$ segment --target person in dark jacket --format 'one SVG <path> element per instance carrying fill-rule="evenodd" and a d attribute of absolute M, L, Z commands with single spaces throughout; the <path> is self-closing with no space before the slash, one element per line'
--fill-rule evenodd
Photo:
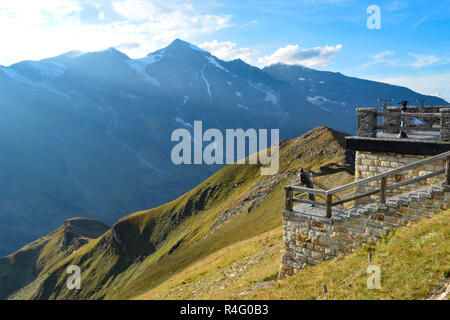
<path fill-rule="evenodd" d="M 300 183 L 301 185 L 305 185 L 308 188 L 313 188 L 313 184 L 309 176 L 304 170 L 302 167 L 300 168 L 299 169 L 299 177 Z M 309 200 L 315 201 L 315 197 L 314 194 L 310 193 L 309 194 Z"/>

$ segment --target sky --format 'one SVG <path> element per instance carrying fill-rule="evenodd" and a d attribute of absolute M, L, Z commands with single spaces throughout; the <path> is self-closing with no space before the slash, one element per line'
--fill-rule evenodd
<path fill-rule="evenodd" d="M 262 67 L 275 63 L 297 64 L 320 70 L 340 72 L 346 75 L 405 86 L 424 94 L 440 96 L 450 102 L 450 0 L 383 1 L 343 0 L 167 0 L 42 0 L 38 1 L 22 0 L 0 0 L 0 65 L 8 66 L 22 60 L 37 60 L 54 56 L 73 50 L 86 52 L 103 50 L 112 46 L 134 58 L 139 58 L 165 46 L 177 38 L 193 43 L 224 60 L 241 59 L 255 66 Z"/>

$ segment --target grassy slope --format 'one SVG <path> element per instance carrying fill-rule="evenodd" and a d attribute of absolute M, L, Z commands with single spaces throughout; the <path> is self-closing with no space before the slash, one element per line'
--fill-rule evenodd
<path fill-rule="evenodd" d="M 211 254 L 234 243 L 254 237 L 281 226 L 280 210 L 284 204 L 284 186 L 295 180 L 295 169 L 302 165 L 327 174 L 320 179 L 331 185 L 338 185 L 353 179 L 352 175 L 335 162 L 343 163 L 344 155 L 344 134 L 320 126 L 299 138 L 282 142 L 280 146 L 280 171 L 278 175 L 270 176 L 259 176 L 259 165 L 228 165 L 194 189 L 174 201 L 153 209 L 132 214 L 119 220 L 111 229 L 98 239 L 83 247 L 74 254 L 53 266 L 48 275 L 33 296 L 41 299 L 132 298 L 162 283 L 170 277 Z M 68 291 L 65 285 L 67 265 L 78 264 L 82 270 L 83 281 L 81 290 Z"/>
<path fill-rule="evenodd" d="M 346 257 L 330 261 L 317 266 L 307 268 L 295 276 L 273 283 L 279 269 L 281 241 L 281 227 L 247 240 L 229 246 L 192 265 L 155 288 L 137 297 L 137 299 L 316 299 L 424 299 L 435 293 L 433 289 L 441 287 L 443 283 L 448 283 L 450 276 L 450 210 L 406 228 L 399 229 L 370 249 L 365 247 Z M 369 290 L 366 285 L 367 278 L 366 269 L 368 265 L 368 250 L 372 251 L 372 264 L 381 267 L 381 290 Z M 323 294 L 323 284 L 327 284 L 328 294 Z M 263 287 L 270 284 L 269 288 Z"/>
<path fill-rule="evenodd" d="M 369 264 L 368 259 L 367 248 L 362 248 L 353 254 L 342 259 L 336 259 L 308 269 L 293 277 L 279 282 L 273 287 L 265 291 L 261 291 L 250 294 L 245 298 L 270 299 L 307 299 L 311 298 L 334 299 L 422 299 L 428 297 L 434 289 L 444 282 L 448 282 L 450 275 L 450 245 L 449 241 L 450 229 L 450 210 L 406 228 L 399 229 L 388 237 L 375 245 L 371 264 L 379 266 L 381 271 L 381 290 L 369 290 L 366 284 L 367 278 L 366 269 Z M 321 284 L 327 284 L 328 292 L 324 297 Z"/>
<path fill-rule="evenodd" d="M 139 300 L 144 299 L 229 299 L 238 298 L 250 291 L 253 286 L 261 282 L 275 279 L 278 274 L 281 252 L 282 230 L 280 226 L 272 230 L 248 239 L 234 243 L 213 253 L 201 260 L 197 261 L 188 267 L 175 274 L 167 280 L 156 287 L 134 298 Z"/>
<path fill-rule="evenodd" d="M 89 241 L 102 235 L 109 227 L 102 223 L 94 220 L 81 218 L 74 218 L 66 221 L 65 224 L 53 232 L 27 245 L 10 255 L 0 259 L 0 299 L 7 298 L 10 294 L 34 281 L 42 275 L 46 274 L 49 268 L 76 250 Z"/>

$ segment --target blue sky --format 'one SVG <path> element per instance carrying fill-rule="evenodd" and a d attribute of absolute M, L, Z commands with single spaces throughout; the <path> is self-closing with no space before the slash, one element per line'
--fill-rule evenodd
<path fill-rule="evenodd" d="M 322 70 L 338 71 L 347 75 L 382 81 L 406 86 L 421 93 L 438 95 L 450 101 L 450 1 L 405 1 L 299 0 L 295 1 L 241 0 L 166 1 L 154 0 L 43 0 L 39 1 L 17 0 L 1 0 L 0 5 L 0 33 L 3 44 L 0 53 L 0 65 L 8 65 L 26 59 L 37 60 L 73 50 L 90 51 L 101 50 L 113 46 L 134 58 L 144 56 L 148 53 L 166 45 L 177 37 L 198 45 L 225 60 L 240 58 L 251 64 L 261 67 L 278 62 L 303 65 Z M 369 29 L 366 22 L 370 15 L 366 9 L 373 4 L 380 8 L 380 29 Z"/>

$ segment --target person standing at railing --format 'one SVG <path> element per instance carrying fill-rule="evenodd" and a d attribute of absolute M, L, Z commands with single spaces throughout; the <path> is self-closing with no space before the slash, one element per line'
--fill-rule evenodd
<path fill-rule="evenodd" d="M 301 166 L 299 169 L 299 175 L 298 173 L 299 180 L 301 185 L 305 185 L 308 189 L 309 188 L 313 189 L 313 184 L 309 176 L 304 170 Z M 307 195 L 309 196 L 309 200 L 314 201 L 315 201 L 315 197 L 314 194 L 310 193 Z"/>

